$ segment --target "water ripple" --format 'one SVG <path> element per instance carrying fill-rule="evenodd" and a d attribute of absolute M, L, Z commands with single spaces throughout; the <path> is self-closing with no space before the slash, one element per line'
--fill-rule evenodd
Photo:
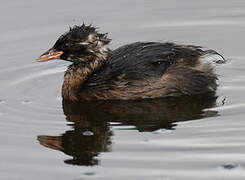
<path fill-rule="evenodd" d="M 24 83 L 26 81 L 35 79 L 41 77 L 50 75 L 55 74 L 57 74 L 63 72 L 68 68 L 64 66 L 65 67 L 57 67 L 50 69 L 40 71 L 36 72 L 35 72 L 24 77 L 22 77 L 13 81 L 8 84 L 11 86 L 15 86 L 19 84 Z"/>
<path fill-rule="evenodd" d="M 206 20 L 189 20 L 165 22 L 158 22 L 150 24 L 140 26 L 143 28 L 147 28 L 165 27 L 171 28 L 172 27 L 188 27 L 205 26 L 238 26 L 243 27 L 245 26 L 245 22 L 242 20 L 238 20 L 216 19 L 217 20 L 213 19 L 213 20 L 208 19 Z"/>

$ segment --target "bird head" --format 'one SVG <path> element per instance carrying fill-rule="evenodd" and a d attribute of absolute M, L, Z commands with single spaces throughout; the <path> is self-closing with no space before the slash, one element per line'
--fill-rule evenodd
<path fill-rule="evenodd" d="M 56 42 L 55 42 L 54 46 L 40 56 L 37 60 L 39 62 L 47 61 L 55 59 L 60 59 L 69 61 L 77 63 L 86 62 L 97 57 L 106 58 L 108 51 L 107 45 L 109 44 L 110 40 L 107 36 L 107 33 L 103 34 L 98 32 L 96 28 L 90 25 L 88 25 L 83 24 L 80 26 L 76 26 L 72 27 L 69 31 L 60 36 Z"/>

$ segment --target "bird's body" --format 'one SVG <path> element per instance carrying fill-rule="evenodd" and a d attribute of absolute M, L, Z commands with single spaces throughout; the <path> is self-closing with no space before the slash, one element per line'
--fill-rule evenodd
<path fill-rule="evenodd" d="M 143 42 L 138 42 L 126 45 L 114 50 L 109 50 L 106 46 L 109 42 L 105 34 L 100 34 L 90 26 L 82 25 L 84 26 L 77 26 L 65 35 L 61 36 L 52 49 L 39 58 L 43 61 L 49 58 L 56 59 L 58 55 L 62 59 L 68 60 L 74 62 L 68 68 L 65 74 L 64 81 L 62 88 L 62 97 L 67 100 L 75 101 L 92 100 L 131 100 L 174 96 L 202 94 L 215 92 L 217 85 L 216 81 L 217 77 L 213 70 L 212 65 L 203 58 L 207 54 L 219 54 L 212 50 L 204 51 L 200 46 L 180 45 L 173 43 Z M 72 41 L 69 38 L 73 40 L 73 46 L 66 47 L 62 44 Z M 87 33 L 86 37 L 76 33 L 78 31 Z M 84 40 L 79 41 L 79 37 Z"/>

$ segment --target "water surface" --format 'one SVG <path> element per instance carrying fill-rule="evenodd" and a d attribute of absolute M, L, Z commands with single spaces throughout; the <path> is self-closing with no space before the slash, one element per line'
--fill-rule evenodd
<path fill-rule="evenodd" d="M 245 60 L 244 50 L 245 4 L 244 0 L 213 0 L 199 1 L 194 0 L 180 1 L 176 0 L 152 1 L 141 0 L 131 1 L 101 1 L 97 0 L 87 1 L 42 1 L 38 0 L 28 1 L 1 1 L 0 14 L 1 27 L 0 32 L 0 80 L 1 84 L 0 95 L 0 179 L 8 180 L 47 179 L 75 180 L 96 179 L 171 180 L 194 179 L 245 179 L 245 124 L 244 120 Z M 163 101 L 159 100 L 131 102 L 102 102 L 83 104 L 72 104 L 68 102 L 63 102 L 60 93 L 64 72 L 69 63 L 60 60 L 44 63 L 38 63 L 34 60 L 52 45 L 58 36 L 68 29 L 69 25 L 81 24 L 83 21 L 100 27 L 102 32 L 108 32 L 113 41 L 110 46 L 113 49 L 127 43 L 138 41 L 172 41 L 185 44 L 193 44 L 215 49 L 228 59 L 227 64 L 217 65 L 216 70 L 219 75 L 219 81 L 218 98 L 208 97 L 197 97 Z"/>

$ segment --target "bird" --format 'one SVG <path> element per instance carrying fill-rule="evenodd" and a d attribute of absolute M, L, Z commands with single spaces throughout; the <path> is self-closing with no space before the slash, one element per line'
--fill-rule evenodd
<path fill-rule="evenodd" d="M 66 32 L 60 36 L 51 48 L 40 56 L 36 61 L 41 62 L 57 59 L 63 60 L 71 62 L 65 73 L 62 88 L 62 99 L 77 102 L 99 100 L 138 100 L 160 98 L 170 97 L 189 96 L 203 94 L 215 93 L 217 86 L 217 75 L 214 71 L 214 65 L 204 58 L 210 55 L 217 55 L 224 59 L 224 57 L 213 49 L 204 50 L 202 46 L 176 44 L 175 42 L 135 42 L 127 44 L 112 50 L 108 47 L 111 40 L 108 36 L 108 33 L 101 33 L 96 26 L 84 24 L 80 25 L 75 25 Z"/>

